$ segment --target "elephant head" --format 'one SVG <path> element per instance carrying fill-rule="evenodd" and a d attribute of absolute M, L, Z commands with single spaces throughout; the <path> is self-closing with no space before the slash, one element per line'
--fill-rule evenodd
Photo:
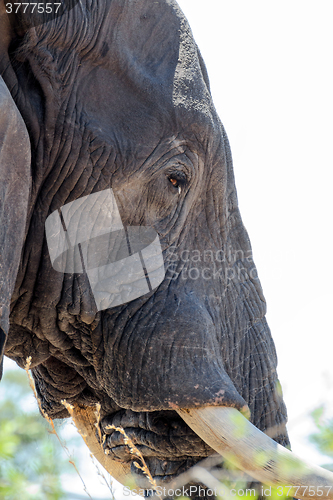
<path fill-rule="evenodd" d="M 100 404 L 103 454 L 129 465 L 133 461 L 121 435 L 110 428 L 121 425 L 142 451 L 152 475 L 159 480 L 168 480 L 214 452 L 234 452 L 244 470 L 250 470 L 253 458 L 245 446 L 277 451 L 279 445 L 290 446 L 285 426 L 287 417 L 276 373 L 276 352 L 265 317 L 266 305 L 253 261 L 250 243 L 239 212 L 228 138 L 213 105 L 206 69 L 187 22 L 174 0 L 80 0 L 63 9 L 59 15 L 20 10 L 7 16 L 5 3 L 1 3 L 0 69 L 3 80 L 0 129 L 6 148 L 1 150 L 1 178 L 5 178 L 0 235 L 4 251 L 1 263 L 2 338 L 7 334 L 5 353 L 23 367 L 29 357 L 42 409 L 52 418 L 68 417 L 69 404 L 75 408 L 78 425 L 85 427 L 90 408 Z M 278 457 L 269 455 L 252 476 L 276 484 L 286 478 L 277 477 Z M 233 425 L 243 413 L 250 417 L 249 438 L 235 443 Z M 320 472 L 320 481 L 332 482 L 331 478 Z M 253 434 L 255 427 L 270 436 Z M 139 476 L 141 471 L 132 466 L 132 472 Z M 29 145 L 21 114 L 30 140 Z"/>

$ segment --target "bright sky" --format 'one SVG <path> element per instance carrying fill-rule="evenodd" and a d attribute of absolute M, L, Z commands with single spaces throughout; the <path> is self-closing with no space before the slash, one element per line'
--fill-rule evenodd
<path fill-rule="evenodd" d="M 333 365 L 331 358 L 333 331 L 331 316 L 333 297 L 333 266 L 331 262 L 332 237 L 331 228 L 332 205 L 333 129 L 333 77 L 332 62 L 333 32 L 332 28 L 333 0 L 310 1 L 304 0 L 204 0 L 177 0 L 189 21 L 208 68 L 214 101 L 228 134 L 231 145 L 241 212 L 252 242 L 255 260 L 268 304 L 268 319 L 276 345 L 279 359 L 279 372 L 289 413 L 292 448 L 302 457 L 319 464 L 329 461 L 317 453 L 305 438 L 314 430 L 307 415 L 309 410 L 325 402 L 333 417 Z"/>

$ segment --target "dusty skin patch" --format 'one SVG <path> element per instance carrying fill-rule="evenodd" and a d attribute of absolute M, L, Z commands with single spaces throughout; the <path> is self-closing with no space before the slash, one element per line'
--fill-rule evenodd
<path fill-rule="evenodd" d="M 191 89 L 197 86 L 196 80 L 201 73 L 198 61 L 197 47 L 193 39 L 191 29 L 184 15 L 178 5 L 172 0 L 167 0 L 167 3 L 172 6 L 176 14 L 180 21 L 180 38 L 178 62 L 175 72 L 173 88 L 173 104 L 178 107 L 182 107 L 186 109 L 194 109 L 204 114 L 211 120 L 213 120 L 211 109 L 211 98 L 208 90 L 205 84 L 200 86 L 200 98 L 193 98 L 194 94 Z"/>

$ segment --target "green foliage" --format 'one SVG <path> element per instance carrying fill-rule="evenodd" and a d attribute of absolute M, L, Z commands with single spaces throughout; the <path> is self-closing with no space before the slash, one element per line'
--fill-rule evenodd
<path fill-rule="evenodd" d="M 320 452 L 332 458 L 333 458 L 333 419 L 329 420 L 325 419 L 325 407 L 322 405 L 311 413 L 312 417 L 317 428 L 318 432 L 311 435 L 309 439 L 313 443 L 314 443 Z"/>
<path fill-rule="evenodd" d="M 284 488 L 280 486 L 276 488 L 258 483 L 249 484 L 249 478 L 247 477 L 231 463 L 225 460 L 224 465 L 224 470 L 230 472 L 230 478 L 225 477 L 222 482 L 223 482 L 224 491 L 217 488 L 217 496 L 218 500 L 221 500 L 227 496 L 236 500 L 240 500 L 245 498 L 255 500 L 264 497 L 270 500 L 291 500 L 292 489 L 289 487 Z"/>
<path fill-rule="evenodd" d="M 31 404 L 31 396 L 32 392 L 29 386 L 26 373 L 22 370 L 11 370 L 5 372 L 1 386 L 2 396 L 0 402 L 0 498 L 6 500 L 61 500 L 66 498 L 61 487 L 60 476 L 66 464 L 68 470 L 68 463 L 62 457 L 62 450 L 57 444 L 55 436 L 50 435 L 50 427 L 36 410 L 37 403 Z"/>

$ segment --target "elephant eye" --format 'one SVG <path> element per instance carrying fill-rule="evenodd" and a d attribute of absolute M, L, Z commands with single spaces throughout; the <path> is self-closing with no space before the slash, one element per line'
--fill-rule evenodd
<path fill-rule="evenodd" d="M 174 187 L 177 188 L 179 187 L 180 183 L 179 184 L 179 179 L 177 179 L 174 177 L 171 176 L 170 175 L 169 180 Z"/>
<path fill-rule="evenodd" d="M 180 172 L 172 172 L 168 175 L 168 179 L 172 186 L 177 189 L 179 194 L 181 194 L 183 188 L 187 183 L 187 177 L 185 173 L 178 171 Z"/>

